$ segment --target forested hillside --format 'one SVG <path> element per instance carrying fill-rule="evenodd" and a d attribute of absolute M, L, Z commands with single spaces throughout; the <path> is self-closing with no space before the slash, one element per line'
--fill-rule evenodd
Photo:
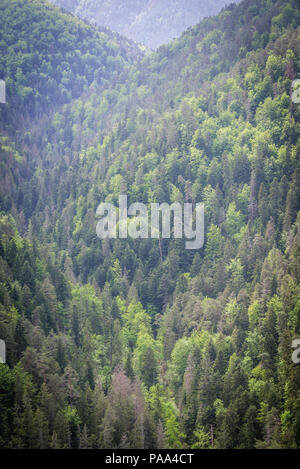
<path fill-rule="evenodd" d="M 148 47 L 154 49 L 164 44 L 177 37 L 189 27 L 196 24 L 205 17 L 215 15 L 226 5 L 230 3 L 236 3 L 238 0 L 210 0 L 209 2 L 201 0 L 151 0 L 50 0 L 55 4 L 81 17 L 101 26 L 105 26 L 140 43 L 144 44 Z"/>
<path fill-rule="evenodd" d="M 1 21 L 0 42 L 1 55 L 0 68 L 0 78 L 6 80 L 6 104 L 0 107 L 0 144 L 2 151 L 0 174 L 1 179 L 0 192 L 0 208 L 9 208 L 18 198 L 16 190 L 23 180 L 32 177 L 43 141 L 47 135 L 47 129 L 56 111 L 61 110 L 64 105 L 94 89 L 99 97 L 108 86 L 113 87 L 127 78 L 129 67 L 142 57 L 141 49 L 128 40 L 103 28 L 93 28 L 44 1 L 34 0 L 0 0 Z M 16 146 L 22 151 L 22 156 L 16 151 Z M 64 141 L 67 141 L 67 130 Z M 22 159 L 24 164 L 19 164 Z"/>
<path fill-rule="evenodd" d="M 1 35 L 0 48 L 1 52 L 0 77 L 6 80 L 8 99 L 8 110 L 2 106 L 0 110 L 1 114 L 1 126 L 7 125 L 7 120 L 11 121 L 11 114 L 15 117 L 14 127 L 24 120 L 24 114 L 39 115 L 82 95 L 92 84 L 99 85 L 111 84 L 126 72 L 126 67 L 142 54 L 139 49 L 128 40 L 103 28 L 94 29 L 83 22 L 68 14 L 63 13 L 57 8 L 44 1 L 11 0 L 1 0 L 0 4 L 1 24 Z"/>
<path fill-rule="evenodd" d="M 1 74 L 8 82 L 8 105 L 0 105 L 1 128 L 0 269 L 0 336 L 7 345 L 7 364 L 0 364 L 0 448 L 300 448 L 300 365 L 292 362 L 292 341 L 300 336 L 300 220 L 299 105 L 291 100 L 292 82 L 300 75 L 300 12 L 297 0 L 245 0 L 194 26 L 176 40 L 144 58 L 137 46 L 107 32 L 101 32 L 39 0 L 0 0 L 11 16 L 0 28 L 2 45 L 8 53 L 1 63 Z M 128 194 L 128 203 L 205 202 L 205 246 L 198 251 L 186 250 L 181 239 L 99 239 L 96 234 L 98 204 L 106 200 L 117 205 L 119 194 Z M 34 43 L 28 65 L 20 44 L 28 35 L 27 44 Z M 35 20 L 37 31 L 57 31 L 43 43 L 31 25 Z M 59 98 L 47 83 L 56 80 Z M 69 82 L 62 76 L 67 68 Z M 16 22 L 23 15 L 28 20 Z"/>

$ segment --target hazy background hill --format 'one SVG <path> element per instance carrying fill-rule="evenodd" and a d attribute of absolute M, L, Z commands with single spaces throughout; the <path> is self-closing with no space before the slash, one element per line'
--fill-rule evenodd
<path fill-rule="evenodd" d="M 205 17 L 217 14 L 224 6 L 233 3 L 238 3 L 238 0 L 211 0 L 211 1 L 199 0 L 153 0 L 50 0 L 55 4 L 85 19 L 107 27 L 120 33 L 138 42 L 143 43 L 151 48 L 156 48 L 165 43 L 177 37 L 185 30 L 189 27 L 197 23 Z"/>

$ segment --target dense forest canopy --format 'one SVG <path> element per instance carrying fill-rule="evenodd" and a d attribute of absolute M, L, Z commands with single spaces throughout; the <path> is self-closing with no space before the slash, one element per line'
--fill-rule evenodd
<path fill-rule="evenodd" d="M 144 44 L 148 47 L 154 49 L 164 44 L 177 37 L 189 27 L 196 24 L 205 17 L 215 15 L 226 5 L 230 3 L 237 3 L 238 0 L 208 0 L 210 1 L 200 0 L 151 0 L 50 0 L 55 4 L 81 17 L 101 26 L 105 26 L 140 43 Z"/>
<path fill-rule="evenodd" d="M 117 79 L 118 83 L 123 74 L 127 74 L 127 67 L 143 54 L 137 46 L 130 41 L 104 28 L 92 28 L 83 22 L 68 14 L 59 12 L 57 8 L 44 1 L 31 1 L 1 0 L 0 4 L 1 24 L 1 35 L 0 48 L 1 52 L 0 77 L 5 79 L 7 89 L 9 109 L 5 116 L 5 107 L 1 109 L 1 126 L 6 125 L 14 115 L 19 126 L 24 114 L 40 115 L 46 112 L 55 105 L 61 105 L 81 96 L 91 85 L 104 86 L 108 83 L 112 85 Z"/>
<path fill-rule="evenodd" d="M 292 361 L 292 341 L 300 337 L 300 221 L 299 104 L 291 99 L 294 80 L 300 76 L 300 10 L 297 0 L 244 0 L 223 10 L 217 17 L 207 18 L 149 56 L 144 54 L 138 45 L 107 30 L 96 28 L 42 0 L 0 0 L 0 9 L 6 16 L 0 28 L 0 75 L 7 83 L 7 104 L 0 104 L 0 338 L 6 341 L 7 364 L 0 364 L 0 448 L 300 448 L 300 365 Z M 119 194 L 127 194 L 129 203 L 205 203 L 205 244 L 201 250 L 187 251 L 182 239 L 99 239 L 96 234 L 97 207 L 103 200 L 117 205 Z"/>

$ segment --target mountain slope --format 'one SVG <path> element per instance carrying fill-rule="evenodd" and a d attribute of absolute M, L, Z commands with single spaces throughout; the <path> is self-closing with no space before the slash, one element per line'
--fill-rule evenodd
<path fill-rule="evenodd" d="M 1 170 L 0 207 L 12 207 L 12 200 L 17 200 L 17 187 L 34 172 L 39 154 L 39 147 L 47 134 L 47 127 L 55 112 L 63 108 L 63 106 L 93 89 L 100 95 L 107 86 L 113 86 L 125 80 L 127 76 L 129 67 L 142 57 L 141 49 L 129 40 L 103 28 L 94 28 L 68 13 L 64 13 L 58 8 L 44 1 L 0 0 L 1 27 L 0 48 L 2 52 L 0 64 L 0 77 L 6 81 L 6 104 L 0 106 L 1 156 Z"/>
<path fill-rule="evenodd" d="M 31 118 L 52 108 L 60 106 L 79 96 L 93 84 L 104 86 L 106 83 L 121 79 L 129 63 L 133 63 L 141 54 L 140 50 L 129 41 L 105 29 L 95 29 L 67 13 L 63 13 L 57 8 L 44 1 L 0 0 L 0 11 L 2 20 L 1 29 L 1 54 L 0 74 L 1 78 L 6 80 L 8 106 L 1 106 L 0 117 L 2 123 L 10 121 L 15 111 L 19 112 L 16 120 L 20 121 L 20 114 L 26 110 Z"/>
<path fill-rule="evenodd" d="M 225 0 L 215 0 L 208 2 L 201 0 L 188 0 L 184 2 L 177 0 L 126 0 L 51 0 L 56 4 L 77 15 L 88 20 L 107 27 L 125 36 L 154 49 L 165 43 L 177 37 L 185 30 L 189 27 L 197 23 L 206 16 L 211 16 L 217 14 L 228 2 Z"/>
<path fill-rule="evenodd" d="M 7 184 L 0 222 L 0 335 L 7 342 L 8 364 L 0 367 L 0 387 L 3 397 L 0 403 L 0 446 L 23 448 L 300 448 L 300 368 L 292 359 L 292 341 L 300 336 L 299 281 L 300 109 L 290 98 L 292 82 L 300 73 L 300 13 L 297 1 L 247 0 L 190 29 L 179 39 L 129 68 L 127 78 L 101 90 L 97 85 L 55 112 L 31 139 L 25 139 L 29 154 L 34 153 L 36 164 L 34 171 L 23 174 L 23 180 L 11 190 Z M 128 202 L 201 202 L 205 203 L 205 243 L 203 249 L 189 252 L 179 239 L 98 239 L 95 232 L 97 206 L 104 200 L 117 204 L 119 195 L 128 194 Z M 22 139 L 14 145 L 0 141 L 7 166 L 0 175 L 4 182 L 8 169 L 19 164 Z"/>

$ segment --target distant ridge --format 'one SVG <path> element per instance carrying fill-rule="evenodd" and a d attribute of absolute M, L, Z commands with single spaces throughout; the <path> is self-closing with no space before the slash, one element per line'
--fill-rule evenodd
<path fill-rule="evenodd" d="M 208 2 L 203 0 L 166 0 L 67 0 L 49 0 L 57 5 L 83 18 L 109 28 L 122 34 L 133 40 L 144 44 L 148 47 L 154 49 L 164 44 L 177 37 L 187 28 L 196 24 L 205 17 L 215 15 L 226 5 L 239 2 L 239 0 L 211 0 Z"/>

